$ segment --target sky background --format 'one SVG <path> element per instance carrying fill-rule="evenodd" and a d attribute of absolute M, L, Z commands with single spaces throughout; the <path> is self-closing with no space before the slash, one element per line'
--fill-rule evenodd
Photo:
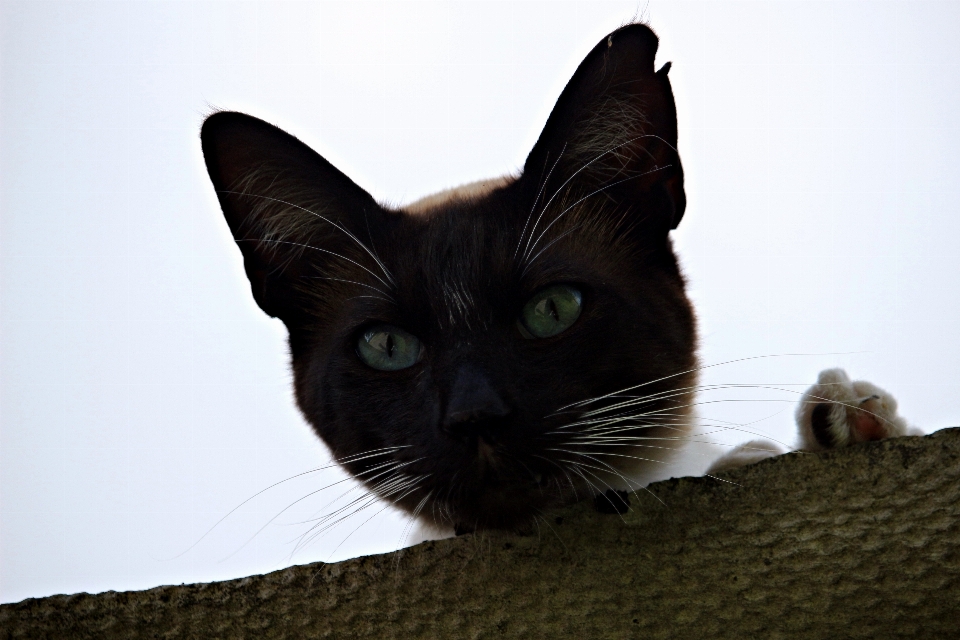
<path fill-rule="evenodd" d="M 334 469 L 308 474 L 258 494 L 278 481 L 324 465 L 330 458 L 293 406 L 283 325 L 258 310 L 202 164 L 198 133 L 203 117 L 215 108 L 245 110 L 300 137 L 381 201 L 398 205 L 452 185 L 517 170 L 535 141 L 557 97 L 581 59 L 606 33 L 640 15 L 661 35 L 658 65 L 671 60 L 689 207 L 675 240 L 700 320 L 703 364 L 771 356 L 704 370 L 704 382 L 779 385 L 781 392 L 722 391 L 704 397 L 703 415 L 749 426 L 710 437 L 727 445 L 761 435 L 792 443 L 794 398 L 824 368 L 839 365 L 894 392 L 907 419 L 927 432 L 960 423 L 960 38 L 960 2 L 555 2 L 30 2 L 0 1 L 0 602 L 68 592 L 141 589 L 162 584 L 218 580 L 398 547 L 408 521 L 377 504 L 295 550 L 311 519 L 360 495 L 347 480 Z"/>

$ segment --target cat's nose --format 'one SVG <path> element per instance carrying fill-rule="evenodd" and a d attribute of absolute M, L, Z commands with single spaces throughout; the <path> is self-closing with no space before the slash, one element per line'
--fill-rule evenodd
<path fill-rule="evenodd" d="M 511 413 L 511 408 L 496 390 L 488 377 L 484 372 L 472 367 L 463 367 L 457 373 L 448 400 L 443 422 L 444 430 L 453 435 L 460 436 L 493 436 L 500 419 L 505 417 Z"/>

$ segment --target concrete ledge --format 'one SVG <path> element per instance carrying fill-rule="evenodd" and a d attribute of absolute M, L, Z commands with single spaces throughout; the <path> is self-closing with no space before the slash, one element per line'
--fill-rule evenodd
<path fill-rule="evenodd" d="M 921 438 L 900 438 L 822 454 L 790 454 L 725 474 L 728 483 L 702 478 L 673 480 L 653 485 L 623 518 L 597 514 L 583 504 L 556 515 L 550 525 L 528 536 L 485 534 L 423 544 L 401 552 L 329 564 L 312 564 L 229 582 L 157 588 L 140 592 L 56 596 L 0 606 L 0 638 L 252 638 L 583 637 L 636 638 L 713 637 L 813 638 L 960 637 L 960 429 L 949 429 Z"/>

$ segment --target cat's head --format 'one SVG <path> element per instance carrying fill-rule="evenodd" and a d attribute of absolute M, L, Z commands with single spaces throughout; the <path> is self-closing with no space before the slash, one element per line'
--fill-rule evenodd
<path fill-rule="evenodd" d="M 208 117 L 201 132 L 204 156 L 226 218 L 240 249 L 257 304 L 288 327 L 298 403 L 303 413 L 342 465 L 377 494 L 422 518 L 462 529 L 514 527 L 528 522 L 539 510 L 603 491 L 647 465 L 662 465 L 688 428 L 695 363 L 695 323 L 668 236 L 684 213 L 683 175 L 678 154 L 675 106 L 666 68 L 654 72 L 657 37 L 644 25 L 630 25 L 610 34 L 591 51 L 563 91 L 520 176 L 452 190 L 397 211 L 382 205 L 320 156 L 293 137 L 259 119 L 223 111 Z"/>

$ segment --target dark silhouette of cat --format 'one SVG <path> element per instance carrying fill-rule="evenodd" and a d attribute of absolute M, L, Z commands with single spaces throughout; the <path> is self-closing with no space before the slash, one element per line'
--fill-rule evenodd
<path fill-rule="evenodd" d="M 205 121 L 201 133 L 204 157 L 225 216 L 240 249 L 257 305 L 287 325 L 298 407 L 343 467 L 373 492 L 430 524 L 460 531 L 524 527 L 540 510 L 621 489 L 668 462 L 690 427 L 696 364 L 696 324 L 668 234 L 684 216 L 685 199 L 668 65 L 655 72 L 656 35 L 647 27 L 635 23 L 611 33 L 592 49 L 564 89 L 520 175 L 472 184 L 434 196 L 399 210 L 384 206 L 296 138 L 257 118 L 234 112 L 216 112 Z"/>

